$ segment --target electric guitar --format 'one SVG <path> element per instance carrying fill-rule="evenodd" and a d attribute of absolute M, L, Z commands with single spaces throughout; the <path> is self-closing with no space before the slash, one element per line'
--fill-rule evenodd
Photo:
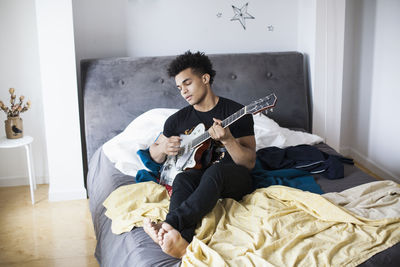
<path fill-rule="evenodd" d="M 176 156 L 168 156 L 161 169 L 160 184 L 172 186 L 173 181 L 176 175 L 187 169 L 202 169 L 201 160 L 202 155 L 210 146 L 210 136 L 203 123 L 199 123 L 189 135 L 180 135 L 181 141 L 180 148 Z M 256 114 L 264 110 L 271 109 L 275 106 L 277 99 L 276 95 L 274 93 L 255 101 L 239 110 L 222 121 L 222 126 L 224 129 L 242 117 L 247 114 Z"/>

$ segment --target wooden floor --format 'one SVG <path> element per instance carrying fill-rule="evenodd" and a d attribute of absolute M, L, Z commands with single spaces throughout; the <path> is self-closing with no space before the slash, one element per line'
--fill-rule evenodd
<path fill-rule="evenodd" d="M 84 267 L 88 266 L 93 267 L 99 266 L 93 255 L 96 242 L 87 199 L 70 201 L 48 202 L 48 185 L 39 185 L 35 192 L 36 204 L 31 205 L 29 186 L 9 187 L 0 187 L 0 266 L 34 267 L 39 266 L 50 267 L 54 266 L 61 267 Z"/>

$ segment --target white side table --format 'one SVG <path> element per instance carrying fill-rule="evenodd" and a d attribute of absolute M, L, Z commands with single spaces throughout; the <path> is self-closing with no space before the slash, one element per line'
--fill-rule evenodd
<path fill-rule="evenodd" d="M 36 203 L 35 202 L 34 197 L 34 190 L 36 190 L 36 181 L 34 171 L 32 155 L 31 143 L 33 142 L 33 137 L 29 136 L 25 136 L 21 138 L 17 139 L 8 139 L 4 136 L 0 138 L 0 148 L 15 148 L 24 146 L 25 148 L 27 160 L 29 179 L 32 204 Z"/>

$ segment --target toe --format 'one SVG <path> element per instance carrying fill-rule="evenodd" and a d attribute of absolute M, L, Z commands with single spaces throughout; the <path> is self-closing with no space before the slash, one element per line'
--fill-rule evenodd
<path fill-rule="evenodd" d="M 151 225 L 151 221 L 150 218 L 144 218 L 143 223 L 145 226 L 150 226 Z"/>

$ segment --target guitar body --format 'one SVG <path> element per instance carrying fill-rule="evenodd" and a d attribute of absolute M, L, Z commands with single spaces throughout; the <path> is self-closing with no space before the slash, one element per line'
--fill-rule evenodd
<path fill-rule="evenodd" d="M 166 160 L 161 169 L 160 184 L 166 184 L 172 186 L 173 181 L 176 175 L 188 169 L 202 169 L 201 158 L 203 154 L 210 146 L 210 139 L 197 146 L 191 149 L 187 148 L 188 144 L 193 140 L 200 136 L 205 132 L 205 128 L 204 124 L 200 123 L 195 128 L 190 135 L 180 135 L 181 139 L 181 146 L 180 151 L 177 156 L 168 156 Z"/>

